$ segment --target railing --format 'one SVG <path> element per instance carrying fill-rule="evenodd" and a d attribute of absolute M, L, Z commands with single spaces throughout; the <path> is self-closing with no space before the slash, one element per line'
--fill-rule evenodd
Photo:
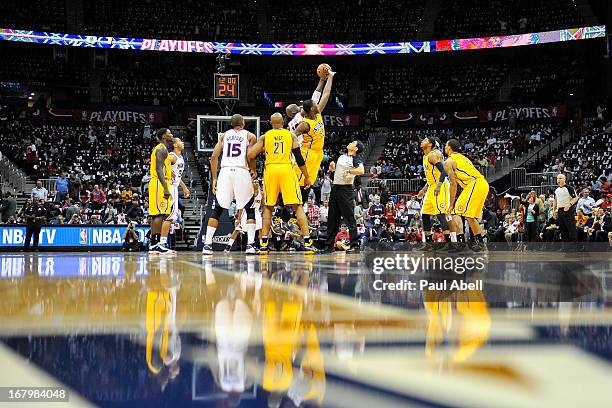
<path fill-rule="evenodd" d="M 26 182 L 26 175 L 15 165 L 9 160 L 5 157 L 3 155 L 0 159 L 0 178 L 2 179 L 2 183 L 9 186 L 16 192 L 20 193 L 24 191 Z M 2 189 L 5 191 L 5 188 Z"/>
<path fill-rule="evenodd" d="M 379 189 L 383 186 L 388 188 L 390 192 L 395 194 L 400 193 L 412 192 L 419 191 L 423 185 L 423 181 L 420 179 L 369 179 L 365 187 L 368 190 L 374 190 Z"/>
<path fill-rule="evenodd" d="M 58 191 L 56 190 L 57 178 L 51 178 L 47 179 L 37 179 L 37 182 L 41 181 L 44 188 L 45 188 L 49 193 Z"/>
<path fill-rule="evenodd" d="M 549 190 L 557 187 L 556 177 L 558 173 L 554 172 L 549 172 L 527 173 L 525 168 L 514 168 L 511 173 L 511 186 L 518 190 L 534 190 L 537 194 L 547 193 Z M 572 173 L 565 173 L 568 180 L 572 178 Z"/>

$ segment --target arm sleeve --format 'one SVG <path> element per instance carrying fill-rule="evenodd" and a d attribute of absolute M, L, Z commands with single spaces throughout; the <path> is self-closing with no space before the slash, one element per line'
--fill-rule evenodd
<path fill-rule="evenodd" d="M 435 164 L 435 166 L 440 172 L 440 178 L 439 182 L 443 182 L 446 177 L 447 179 L 447 175 L 442 162 L 439 162 Z"/>

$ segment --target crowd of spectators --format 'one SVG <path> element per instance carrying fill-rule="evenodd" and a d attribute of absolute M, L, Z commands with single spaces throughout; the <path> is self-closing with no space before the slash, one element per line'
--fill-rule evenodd
<path fill-rule="evenodd" d="M 212 85 L 212 78 L 215 67 L 213 58 L 199 58 L 198 62 L 192 61 L 191 63 L 176 61 L 174 55 L 161 59 L 157 58 L 143 59 L 139 57 L 138 61 L 126 60 L 113 64 L 107 68 L 101 86 L 106 101 L 115 104 L 143 104 L 156 106 L 181 105 L 199 105 L 212 101 L 213 94 Z"/>
<path fill-rule="evenodd" d="M 481 126 L 458 128 L 431 128 L 399 130 L 392 130 L 388 132 L 384 151 L 375 165 L 370 168 L 370 177 L 375 178 L 386 178 L 395 179 L 406 178 L 411 179 L 416 178 L 421 180 L 423 175 L 421 142 L 427 136 L 438 137 L 443 143 L 451 138 L 458 139 L 462 145 L 462 152 L 472 159 L 475 165 L 484 173 L 489 166 L 493 166 L 502 158 L 514 159 L 533 148 L 553 139 L 562 129 L 558 123 L 526 123 L 516 128 L 502 127 L 489 127 Z"/>
<path fill-rule="evenodd" d="M 67 24 L 67 20 L 65 2 L 60 2 L 52 0 L 22 1 L 18 0 L 5 0 L 0 3 L 0 25 L 4 28 L 27 30 L 46 31 L 54 31 L 65 32 Z"/>
<path fill-rule="evenodd" d="M 509 71 L 509 66 L 504 63 L 494 63 L 466 62 L 440 64 L 438 60 L 433 60 L 428 64 L 379 65 L 372 76 L 368 80 L 367 87 L 368 101 L 373 106 L 399 106 L 430 105 L 438 106 L 442 104 L 453 105 L 457 110 L 463 106 L 471 108 L 481 102 L 490 102 L 497 94 Z"/>
<path fill-rule="evenodd" d="M 39 217 L 45 216 L 44 223 L 55 224 L 126 224 L 131 221 L 138 223 L 146 221 L 147 212 L 146 191 L 150 148 L 153 141 L 149 128 L 123 126 L 119 123 L 83 126 L 69 125 L 34 124 L 28 121 L 17 120 L 0 126 L 0 141 L 6 156 L 21 167 L 30 175 L 39 180 L 31 192 L 29 200 L 19 209 L 12 202 L 15 198 L 5 195 L 3 203 L 7 202 L 7 209 L 2 212 L 2 222 L 20 224 L 29 220 L 28 213 L 36 206 L 44 206 L 44 213 L 39 212 Z"/>
<path fill-rule="evenodd" d="M 577 4 L 569 0 L 543 0 L 539 1 L 521 0 L 510 2 L 499 0 L 470 0 L 462 2 L 447 0 L 441 2 L 441 8 L 434 25 L 435 38 L 468 38 L 495 35 L 519 34 L 568 28 L 581 27 L 583 23 L 583 19 Z"/>
<path fill-rule="evenodd" d="M 308 7 L 294 8 L 287 8 L 286 3 L 280 0 L 270 0 L 268 11 L 269 22 L 272 29 L 275 42 L 287 43 L 361 43 L 406 41 L 413 40 L 421 25 L 425 3 L 423 0 L 412 0 L 400 2 L 396 2 L 389 0 L 380 0 L 376 2 L 370 2 L 366 0 L 343 0 L 332 2 L 317 0 L 310 1 Z M 320 40 L 325 37 L 325 41 Z"/>
<path fill-rule="evenodd" d="M 84 2 L 85 22 L 85 30 L 87 34 L 136 38 L 156 38 L 232 42 L 256 42 L 260 35 L 257 20 L 257 2 L 253 0 L 232 3 L 231 6 L 223 2 L 211 0 L 187 0 L 179 2 L 167 0 L 138 0 L 127 2 L 114 0 L 101 2 Z"/>

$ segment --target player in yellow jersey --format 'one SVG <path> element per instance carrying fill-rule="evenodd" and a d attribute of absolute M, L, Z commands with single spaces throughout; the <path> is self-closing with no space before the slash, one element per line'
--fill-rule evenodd
<path fill-rule="evenodd" d="M 324 155 L 323 150 L 325 138 L 325 129 L 322 114 L 329 100 L 335 72 L 330 71 L 321 97 L 318 103 L 310 99 L 303 102 L 302 111 L 303 120 L 295 129 L 294 133 L 298 138 L 302 136 L 301 154 L 304 158 L 309 175 L 315 180 L 318 176 L 321 163 Z M 309 186 L 304 185 L 304 177 L 300 172 L 296 170 L 296 174 L 302 188 L 302 197 L 304 202 L 307 198 Z"/>
<path fill-rule="evenodd" d="M 302 200 L 296 175 L 292 169 L 292 153 L 305 181 L 304 185 L 307 189 L 311 184 L 309 173 L 304 159 L 301 153 L 297 137 L 288 130 L 283 128 L 283 116 L 279 113 L 275 113 L 269 118 L 273 128 L 261 137 L 257 143 L 248 149 L 248 160 L 254 159 L 259 153 L 265 152 L 264 184 L 265 198 L 262 224 L 260 254 L 268 254 L 268 235 L 270 230 L 273 207 L 277 204 L 278 195 L 282 194 L 284 205 L 291 206 L 296 216 L 304 241 L 304 253 L 315 253 L 315 248 L 309 234 L 308 222 L 302 206 Z"/>
<path fill-rule="evenodd" d="M 166 223 L 163 227 L 166 231 L 162 231 L 163 221 L 168 217 L 172 210 L 172 198 L 170 189 L 172 176 L 172 167 L 169 155 L 169 151 L 173 149 L 173 136 L 169 129 L 162 128 L 157 131 L 158 145 L 153 149 L 150 162 L 150 171 L 151 179 L 148 186 L 149 196 L 149 215 L 151 219 L 151 235 L 149 246 L 149 253 L 171 254 L 175 252 L 167 248 L 165 244 L 160 242 L 161 235 L 167 237 L 169 232 L 170 224 Z"/>
<path fill-rule="evenodd" d="M 462 216 L 466 218 L 470 227 L 471 233 L 471 240 L 477 241 L 472 245 L 472 249 L 478 251 L 485 249 L 478 219 L 482 214 L 485 202 L 489 192 L 489 186 L 484 176 L 477 170 L 469 159 L 460 153 L 461 145 L 459 141 L 455 139 L 451 139 L 446 143 L 445 150 L 448 157 L 445 163 L 445 167 L 450 183 L 450 209 L 452 213 Z M 457 185 L 461 185 L 462 191 L 456 201 Z"/>
<path fill-rule="evenodd" d="M 451 217 L 448 212 L 450 195 L 449 197 L 450 187 L 444 167 L 443 155 L 440 150 L 441 146 L 440 140 L 436 137 L 428 136 L 421 143 L 421 148 L 423 152 L 423 170 L 425 174 L 426 184 L 419 192 L 417 196 L 420 199 L 424 197 L 422 207 L 422 216 L 425 244 L 418 248 L 422 250 L 428 250 L 433 248 L 433 241 L 431 216 L 436 216 L 441 226 L 447 242 L 457 242 L 454 224 Z"/>

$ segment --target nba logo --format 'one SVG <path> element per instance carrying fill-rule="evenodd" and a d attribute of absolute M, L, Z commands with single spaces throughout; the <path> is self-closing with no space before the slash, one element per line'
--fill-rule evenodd
<path fill-rule="evenodd" d="M 86 245 L 88 244 L 88 240 L 87 229 L 82 229 L 80 230 L 79 239 L 79 243 L 82 245 Z"/>

